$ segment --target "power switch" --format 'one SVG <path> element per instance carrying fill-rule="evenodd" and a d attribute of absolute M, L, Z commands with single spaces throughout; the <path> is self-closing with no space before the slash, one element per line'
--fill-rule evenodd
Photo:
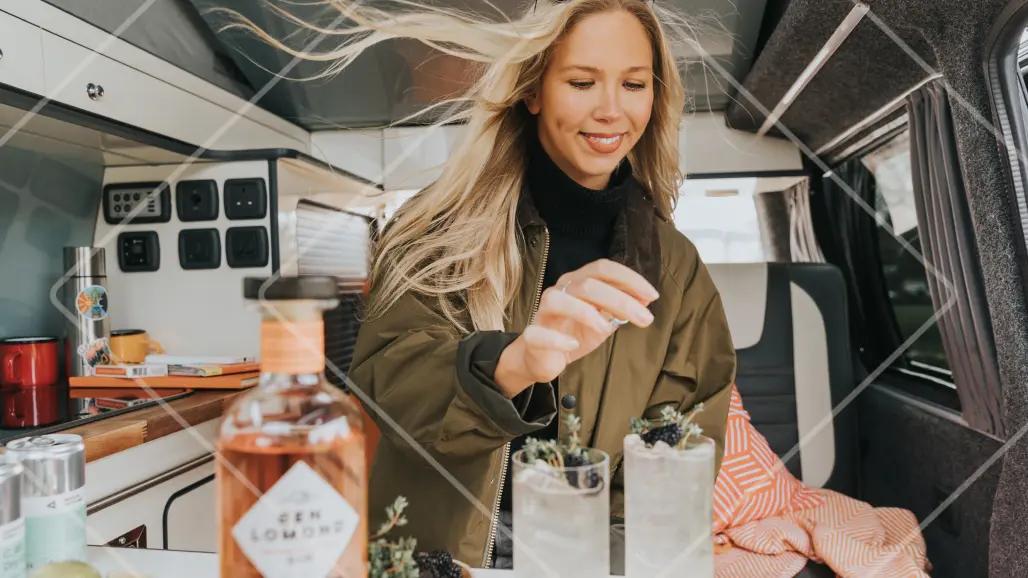
<path fill-rule="evenodd" d="M 224 192 L 225 214 L 228 219 L 236 220 L 241 219 L 261 219 L 266 216 L 267 208 L 267 194 L 264 180 L 260 178 L 248 178 L 244 179 L 228 179 L 224 185 Z"/>
<path fill-rule="evenodd" d="M 237 227 L 229 228 L 226 233 L 226 259 L 229 266 L 233 268 L 256 267 L 263 267 L 268 264 L 269 254 L 268 234 L 265 228 L 260 226 L 251 226 L 247 227 Z"/>
<path fill-rule="evenodd" d="M 179 231 L 178 245 L 180 266 L 185 270 L 206 269 L 217 269 L 221 263 L 221 251 L 219 231 L 213 227 L 208 229 L 191 229 Z"/>
<path fill-rule="evenodd" d="M 118 235 L 118 260 L 121 270 L 125 272 L 150 272 L 158 270 L 160 261 L 160 251 L 158 237 L 156 231 L 137 231 L 133 232 L 124 232 Z"/>

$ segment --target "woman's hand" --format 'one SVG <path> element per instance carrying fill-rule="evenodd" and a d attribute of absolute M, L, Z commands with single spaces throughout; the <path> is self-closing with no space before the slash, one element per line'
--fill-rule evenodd
<path fill-rule="evenodd" d="M 596 349 L 625 321 L 644 328 L 654 322 L 647 306 L 658 297 L 657 291 L 641 276 L 623 265 L 607 260 L 598 260 L 561 277 L 556 285 L 543 292 L 534 320 L 517 339 L 506 348 L 499 359 L 494 378 L 509 397 L 513 397 L 533 384 L 551 381 L 560 375 L 569 364 Z"/>

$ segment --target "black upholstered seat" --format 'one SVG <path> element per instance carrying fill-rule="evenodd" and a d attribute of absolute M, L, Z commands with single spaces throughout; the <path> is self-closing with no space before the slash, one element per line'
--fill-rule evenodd
<path fill-rule="evenodd" d="M 857 429 L 855 404 L 841 406 L 855 387 L 848 327 L 846 289 L 842 275 L 835 266 L 820 264 L 776 263 L 712 264 L 708 266 L 722 297 L 738 354 L 737 385 L 753 424 L 794 475 L 810 487 L 827 488 L 852 496 L 857 494 Z"/>

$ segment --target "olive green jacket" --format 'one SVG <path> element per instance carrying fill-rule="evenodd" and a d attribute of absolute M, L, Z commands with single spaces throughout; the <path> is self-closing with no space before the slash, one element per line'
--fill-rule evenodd
<path fill-rule="evenodd" d="M 395 531 L 400 536 L 415 536 L 419 549 L 443 548 L 471 566 L 486 567 L 490 564 L 510 440 L 560 419 L 559 436 L 566 440 L 565 407 L 557 405 L 552 384 L 536 384 L 511 401 L 491 382 L 493 367 L 503 347 L 528 325 L 537 305 L 549 246 L 549 235 L 526 190 L 519 203 L 518 222 L 524 237 L 524 277 L 505 332 L 460 333 L 424 301 L 408 294 L 383 315 L 362 324 L 349 374 L 382 433 L 369 476 L 369 512 L 372 531 L 385 519 L 385 507 L 401 495 L 408 499 L 408 525 Z M 642 187 L 637 185 L 615 227 L 611 258 L 641 273 L 661 294 L 650 307 L 656 321 L 649 327 L 623 326 L 602 346 L 569 366 L 559 378 L 560 395 L 574 395 L 583 442 L 612 456 L 611 516 L 623 517 L 622 443 L 633 417 L 657 417 L 666 404 L 685 410 L 702 401 L 706 406 L 696 421 L 717 444 L 719 469 L 731 389 L 735 376 L 736 357 L 720 297 L 693 244 L 657 214 Z"/>

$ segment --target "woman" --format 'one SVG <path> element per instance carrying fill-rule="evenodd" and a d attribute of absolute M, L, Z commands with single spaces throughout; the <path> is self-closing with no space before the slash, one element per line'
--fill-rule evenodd
<path fill-rule="evenodd" d="M 336 3 L 358 25 L 363 36 L 322 57 L 347 62 L 368 45 L 389 37 L 414 38 L 450 53 L 483 63 L 482 74 L 466 96 L 466 135 L 439 178 L 402 207 L 385 230 L 376 249 L 366 321 L 361 327 L 350 373 L 382 431 L 370 476 L 370 513 L 377 518 L 399 494 L 408 497 L 406 533 L 418 539 L 420 549 L 443 548 L 473 566 L 493 566 L 502 510 L 510 510 L 509 456 L 529 437 L 567 436 L 564 419 L 570 412 L 580 416 L 582 441 L 608 453 L 616 467 L 632 417 L 656 417 L 665 405 L 687 411 L 702 401 L 704 408 L 696 420 L 717 443 L 719 463 L 736 360 L 720 298 L 694 247 L 670 222 L 681 179 L 677 147 L 684 92 L 662 22 L 675 21 L 664 8 L 638 0 L 574 0 L 557 4 L 539 4 L 518 21 L 495 24 L 436 8 L 395 16 L 379 10 Z M 623 518 L 622 475 L 618 467 L 612 478 L 612 515 Z"/>

